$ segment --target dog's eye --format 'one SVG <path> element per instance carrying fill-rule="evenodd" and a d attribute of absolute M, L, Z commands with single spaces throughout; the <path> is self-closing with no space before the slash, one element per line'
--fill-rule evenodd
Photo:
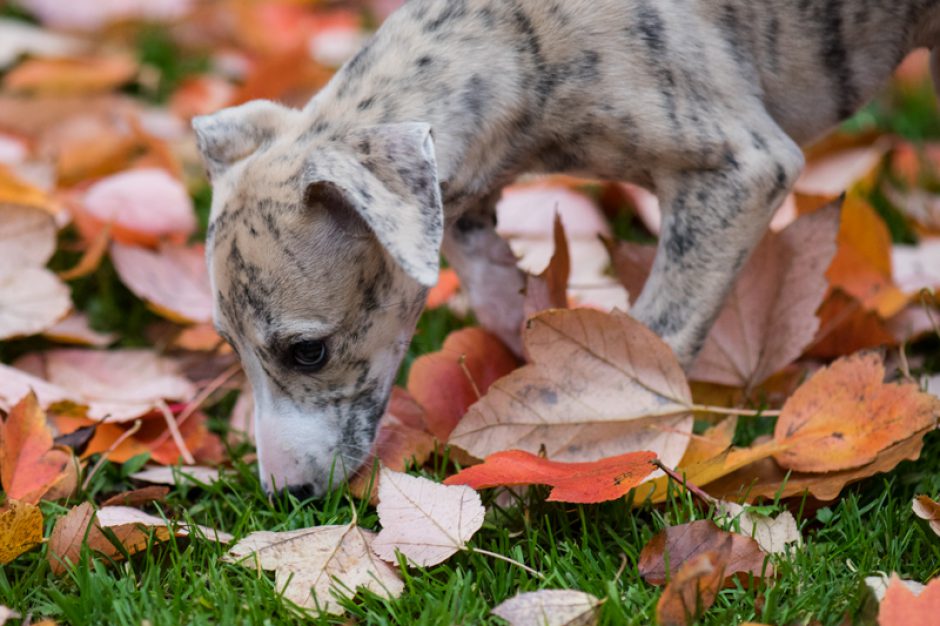
<path fill-rule="evenodd" d="M 294 366 L 306 372 L 314 372 L 318 371 L 324 367 L 328 359 L 328 351 L 325 341 L 321 340 L 306 340 L 292 344 L 290 348 L 290 359 Z"/>

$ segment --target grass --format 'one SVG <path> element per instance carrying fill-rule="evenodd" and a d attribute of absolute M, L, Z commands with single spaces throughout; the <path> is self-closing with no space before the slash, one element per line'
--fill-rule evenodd
<path fill-rule="evenodd" d="M 470 545 L 511 557 L 544 573 L 542 581 L 507 563 L 476 553 L 460 553 L 436 568 L 401 569 L 406 591 L 391 601 L 363 592 L 343 604 L 354 621 L 364 624 L 498 624 L 488 611 L 520 591 L 548 588 L 576 588 L 602 597 L 601 624 L 650 624 L 660 590 L 641 581 L 635 569 L 640 549 L 652 536 L 666 526 L 712 516 L 684 494 L 673 493 L 664 506 L 620 501 L 591 507 L 546 503 L 544 489 L 532 488 L 519 497 L 518 507 L 496 507 L 493 492 L 483 494 L 490 508 L 484 527 Z M 839 499 L 825 506 L 809 501 L 770 504 L 778 512 L 789 506 L 797 513 L 805 543 L 791 558 L 773 558 L 778 575 L 771 581 L 754 580 L 725 589 L 700 623 L 721 626 L 749 620 L 771 624 L 811 624 L 874 623 L 871 602 L 863 577 L 889 571 L 923 582 L 940 574 L 940 540 L 910 511 L 913 494 L 940 494 L 940 434 L 929 435 L 921 459 L 846 489 Z M 51 574 L 45 545 L 0 568 L 0 602 L 36 620 L 49 618 L 72 625 L 283 624 L 306 618 L 321 624 L 349 624 L 348 617 L 310 616 L 281 599 L 271 574 L 220 561 L 226 547 L 208 541 L 174 538 L 151 546 L 128 560 L 114 563 L 88 553 L 62 577 Z M 351 521 L 354 509 L 361 526 L 377 528 L 377 515 L 368 504 L 351 500 L 342 488 L 321 500 L 301 502 L 287 495 L 269 499 L 260 488 L 255 466 L 241 461 L 248 448 L 232 449 L 233 474 L 211 486 L 184 485 L 173 488 L 165 502 L 149 508 L 152 512 L 225 530 L 239 537 L 258 530 L 278 531 Z M 144 328 L 155 318 L 120 283 L 107 262 L 95 275 L 72 283 L 74 300 L 100 330 L 119 330 L 123 345 L 145 345 Z M 900 103 L 886 100 L 869 107 L 846 127 L 859 130 L 875 127 L 918 139 L 940 136 L 933 97 L 925 91 Z M 158 32 L 145 32 L 138 50 L 144 60 L 161 68 L 167 80 L 146 96 L 162 101 L 175 83 L 201 68 L 205 60 L 181 61 L 169 41 Z M 105 496 L 135 487 L 128 477 L 146 458 L 138 458 L 121 466 L 106 462 L 87 490 L 71 503 L 42 503 L 48 537 L 55 520 L 79 500 L 101 501 Z M 448 332 L 468 322 L 443 311 L 427 312 L 402 369 L 401 381 L 416 355 L 438 348 Z M 0 343 L 0 361 L 9 362 L 21 354 L 49 345 L 44 339 Z M 772 418 L 741 420 L 735 442 L 743 445 L 772 427 Z M 913 237 L 883 196 L 872 200 L 889 221 L 896 241 Z M 213 408 L 212 426 L 223 434 L 232 396 Z M 932 371 L 940 370 L 937 340 L 921 346 Z M 643 239 L 635 224 L 621 217 L 615 231 L 622 237 Z M 203 228 L 208 206 L 207 189 L 200 189 L 196 198 Z M 52 265 L 70 266 L 75 260 L 62 252 Z M 442 462 L 437 468 L 421 470 L 433 477 L 444 477 Z"/>

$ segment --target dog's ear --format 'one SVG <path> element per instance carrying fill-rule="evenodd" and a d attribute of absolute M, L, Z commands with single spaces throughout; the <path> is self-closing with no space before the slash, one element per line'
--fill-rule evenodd
<path fill-rule="evenodd" d="M 362 128 L 351 132 L 345 139 L 356 154 L 355 172 L 326 171 L 309 164 L 306 197 L 308 204 L 320 204 L 335 214 L 341 223 L 350 224 L 350 218 L 342 213 L 351 207 L 389 254 L 406 272 L 421 284 L 430 287 L 438 281 L 440 251 L 443 235 L 443 211 L 433 143 L 429 125 L 419 123 L 398 123 Z"/>
<path fill-rule="evenodd" d="M 287 122 L 290 116 L 296 112 L 270 101 L 256 100 L 239 106 L 227 108 L 210 115 L 194 117 L 192 123 L 196 135 L 198 147 L 204 159 L 210 178 L 214 179 L 221 175 L 233 164 L 245 158 L 254 152 L 263 144 L 271 140 Z"/>

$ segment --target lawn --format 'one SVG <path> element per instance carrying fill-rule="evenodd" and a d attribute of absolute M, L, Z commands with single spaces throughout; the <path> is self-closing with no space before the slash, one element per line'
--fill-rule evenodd
<path fill-rule="evenodd" d="M 664 505 L 637 501 L 632 496 L 605 504 L 581 505 L 547 502 L 545 487 L 482 491 L 487 519 L 466 550 L 433 567 L 413 568 L 398 564 L 405 588 L 400 598 L 390 600 L 364 591 L 340 601 L 347 615 L 318 615 L 284 601 L 271 573 L 222 561 L 227 546 L 210 541 L 177 537 L 155 542 L 128 558 L 113 561 L 83 549 L 80 560 L 60 576 L 51 572 L 47 543 L 0 568 L 0 602 L 36 623 L 44 619 L 72 625 L 280 624 L 304 621 L 326 624 L 503 624 L 489 611 L 518 592 L 559 588 L 585 591 L 601 598 L 600 624 L 651 624 L 662 588 L 645 583 L 636 569 L 640 550 L 659 530 L 694 520 L 717 518 L 714 509 L 674 484 Z M 940 433 L 928 433 L 920 459 L 849 486 L 832 502 L 820 502 L 808 497 L 763 502 L 760 511 L 772 515 L 789 509 L 796 516 L 804 542 L 788 555 L 771 556 L 775 578 L 738 579 L 724 589 L 699 623 L 719 626 L 749 622 L 768 624 L 875 624 L 878 606 L 863 579 L 891 572 L 924 583 L 940 575 L 940 538 L 911 511 L 915 494 L 940 495 Z M 340 487 L 324 498 L 300 500 L 288 494 L 270 497 L 261 490 L 250 444 L 229 438 L 229 419 L 238 391 L 213 394 L 205 407 L 209 427 L 225 444 L 224 464 L 232 470 L 212 485 L 184 481 L 172 487 L 164 500 L 145 507 L 155 514 L 220 529 L 240 538 L 256 530 L 283 531 L 353 521 L 370 530 L 378 527 L 376 508 Z M 155 346 L 151 328 L 164 322 L 123 284 L 111 262 L 105 258 L 92 274 L 67 282 L 76 308 L 88 314 L 95 330 L 117 333 L 119 347 Z M 861 112 L 841 129 L 848 135 L 895 133 L 915 143 L 940 140 L 940 121 L 929 85 L 915 89 L 894 89 Z M 136 81 L 122 92 L 153 104 L 164 103 L 186 77 L 206 71 L 206 56 L 180 50 L 158 26 L 132 32 L 130 46 L 143 64 L 159 69 L 159 82 Z M 68 500 L 41 503 L 46 538 L 59 518 L 81 501 L 96 502 L 141 485 L 129 477 L 150 459 L 146 453 L 121 464 L 106 460 L 87 485 Z M 450 332 L 475 322 L 442 308 L 424 313 L 398 381 L 404 382 L 414 358 L 439 349 Z M 866 196 L 890 229 L 894 242 L 915 242 L 919 234 L 875 185 Z M 907 349 L 906 356 L 923 376 L 940 373 L 940 336 L 926 337 Z M 0 362 L 9 364 L 21 356 L 58 345 L 48 338 L 32 337 L 0 342 Z M 56 271 L 73 267 L 82 255 L 75 245 L 82 237 L 71 226 L 59 234 L 59 248 L 48 266 Z M 735 436 L 736 446 L 773 432 L 773 417 L 742 417 Z M 439 481 L 452 474 L 456 465 L 445 451 L 411 472 Z M 208 216 L 209 189 L 204 181 L 188 186 L 201 221 L 193 240 L 203 236 Z M 541 579 L 510 563 L 471 551 L 472 547 L 512 558 L 543 574 Z M 614 232 L 634 238 L 636 225 L 631 216 L 615 216 Z M 23 11 L 4 8 L 10 19 L 31 19 Z M 86 471 L 99 459 L 89 458 Z"/>

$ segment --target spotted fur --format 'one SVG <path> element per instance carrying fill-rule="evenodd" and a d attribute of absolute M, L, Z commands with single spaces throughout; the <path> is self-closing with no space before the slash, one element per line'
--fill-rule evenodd
<path fill-rule="evenodd" d="M 655 190 L 664 207 L 663 232 L 652 274 L 633 313 L 664 337 L 687 366 L 695 357 L 736 275 L 804 165 L 799 145 L 814 139 L 868 101 L 909 50 L 940 43 L 940 0 L 409 0 L 302 111 L 259 100 L 195 120 L 196 132 L 215 189 L 208 247 L 218 326 L 240 353 L 254 388 L 261 478 L 268 489 L 295 487 L 322 494 L 332 476 L 358 467 L 371 444 L 401 357 L 412 333 L 428 287 L 434 283 L 441 251 L 456 269 L 482 322 L 518 350 L 522 281 L 507 245 L 495 235 L 494 205 L 502 186 L 524 171 L 565 171 L 641 183 Z M 303 339 L 325 339 L 331 358 L 326 368 L 314 374 L 299 372 L 289 364 L 290 345 Z"/>

